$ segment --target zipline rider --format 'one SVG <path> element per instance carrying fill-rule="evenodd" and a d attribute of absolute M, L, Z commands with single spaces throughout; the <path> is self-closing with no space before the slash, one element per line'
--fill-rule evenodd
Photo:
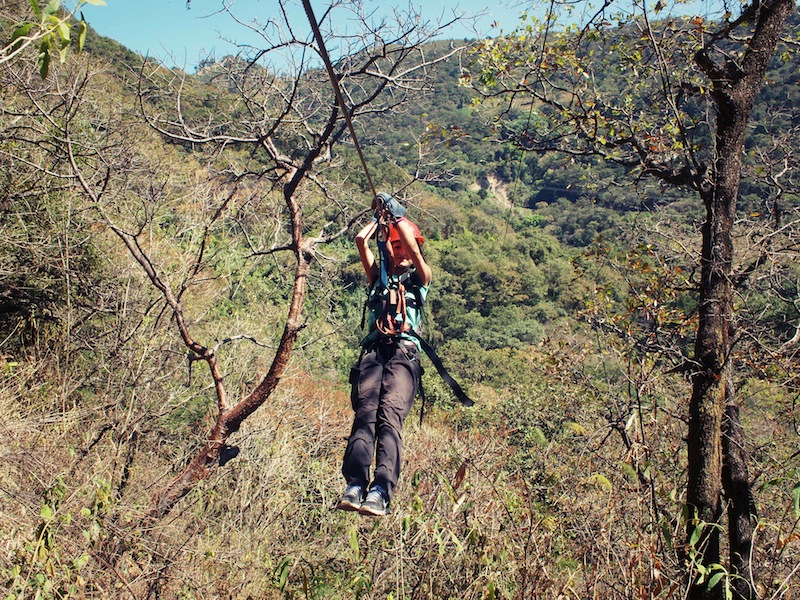
<path fill-rule="evenodd" d="M 412 332 L 418 331 L 422 308 L 432 277 L 431 269 L 424 259 L 420 247 L 424 240 L 417 226 L 405 217 L 406 209 L 388 194 L 380 193 L 376 199 L 378 208 L 376 217 L 356 235 L 356 244 L 370 290 L 368 299 L 369 319 L 369 333 L 363 340 L 361 358 L 351 374 L 352 391 L 351 400 L 355 415 L 341 470 L 348 486 L 335 508 L 342 510 L 357 511 L 362 515 L 379 516 L 386 515 L 400 474 L 402 443 L 402 426 L 411 409 L 419 384 L 422 371 L 419 340 Z M 368 243 L 375 236 L 377 241 L 380 260 L 376 258 Z M 375 456 L 375 467 L 372 479 L 369 472 Z"/>

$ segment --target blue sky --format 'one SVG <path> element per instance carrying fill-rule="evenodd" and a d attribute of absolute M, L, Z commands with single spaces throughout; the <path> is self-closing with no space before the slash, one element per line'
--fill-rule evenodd
<path fill-rule="evenodd" d="M 106 0 L 106 6 L 83 5 L 83 16 L 99 34 L 115 39 L 132 50 L 160 59 L 168 65 L 193 71 L 200 58 L 210 55 L 220 57 L 235 53 L 235 47 L 221 38 L 225 37 L 238 41 L 247 41 L 246 29 L 234 22 L 228 14 L 220 14 L 221 0 L 191 0 L 191 9 L 187 11 L 185 0 Z M 510 31 L 516 25 L 521 12 L 520 3 L 516 2 L 516 7 L 508 7 L 499 0 L 487 7 L 485 0 L 409 0 L 389 3 L 376 0 L 363 0 L 366 9 L 381 11 L 387 6 L 408 6 L 409 2 L 420 10 L 424 18 L 436 21 L 441 14 L 451 15 L 454 8 L 469 14 L 487 13 L 477 22 L 478 33 L 485 35 L 497 35 L 501 30 Z M 234 10 L 244 22 L 251 22 L 254 17 L 263 21 L 272 16 L 278 0 L 227 0 Z M 300 31 L 307 32 L 308 24 L 300 0 L 295 0 L 297 12 L 291 15 Z M 457 38 L 474 37 L 473 33 L 462 27 L 456 27 L 448 37 Z M 327 4 L 326 0 L 311 0 L 317 19 Z"/>

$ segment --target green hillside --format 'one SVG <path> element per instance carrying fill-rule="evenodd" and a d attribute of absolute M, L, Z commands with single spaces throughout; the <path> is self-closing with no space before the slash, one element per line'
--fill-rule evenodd
<path fill-rule="evenodd" d="M 370 217 L 371 189 L 323 69 L 312 63 L 293 77 L 244 55 L 206 64 L 191 75 L 148 61 L 89 29 L 84 52 L 72 51 L 41 80 L 35 45 L 0 63 L 0 479 L 0 590 L 3 598 L 460 598 L 682 598 L 702 568 L 685 534 L 687 443 L 704 210 L 694 191 L 658 185 L 619 164 L 593 157 L 521 147 L 515 134 L 530 126 L 528 103 L 480 97 L 465 75 L 478 69 L 473 43 L 439 63 L 461 41 L 423 40 L 406 57 L 402 42 L 370 46 L 337 64 L 374 186 L 403 200 L 426 239 L 423 251 L 433 270 L 424 334 L 477 405 L 461 408 L 428 360 L 423 361 L 425 406 L 418 400 L 404 428 L 404 469 L 390 515 L 376 521 L 332 509 L 345 486 L 339 470 L 352 418 L 347 375 L 358 356 L 366 288 L 353 236 Z M 737 219 L 735 380 L 757 526 L 752 560 L 759 565 L 758 598 L 790 598 L 800 590 L 800 492 L 796 355 L 800 310 L 796 165 L 800 110 L 798 58 L 791 42 L 774 59 L 748 124 Z M 263 403 L 225 433 L 223 450 L 203 458 L 221 421 L 274 382 Z M 31 14 L 27 2 L 2 6 L 0 40 Z M 191 461 L 200 459 L 202 476 L 170 500 Z M 702 576 L 722 589 L 737 577 L 721 567 Z M 611 69 L 600 87 L 620 85 Z M 796 9 L 786 32 L 800 24 Z"/>

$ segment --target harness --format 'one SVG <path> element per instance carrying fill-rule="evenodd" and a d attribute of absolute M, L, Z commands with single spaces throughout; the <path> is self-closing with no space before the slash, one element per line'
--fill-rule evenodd
<path fill-rule="evenodd" d="M 415 269 L 411 267 L 401 275 L 393 275 L 387 276 L 384 284 L 380 277 L 376 279 L 371 288 L 367 292 L 367 297 L 362 316 L 362 330 L 365 325 L 367 308 L 377 314 L 374 326 L 381 336 L 390 338 L 414 332 L 414 325 L 408 320 L 408 309 L 415 309 L 419 311 L 420 318 L 424 319 L 422 291 Z"/>

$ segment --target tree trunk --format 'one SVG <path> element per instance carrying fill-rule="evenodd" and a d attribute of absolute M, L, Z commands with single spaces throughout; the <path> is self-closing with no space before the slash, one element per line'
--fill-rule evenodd
<path fill-rule="evenodd" d="M 729 57 L 721 64 L 715 63 L 705 48 L 696 55 L 697 63 L 712 82 L 712 97 L 717 110 L 716 121 L 715 157 L 712 179 L 702 193 L 706 210 L 706 219 L 702 231 L 701 279 L 699 293 L 699 323 L 695 349 L 697 370 L 694 376 L 689 421 L 687 506 L 688 510 L 687 541 L 697 540 L 695 560 L 707 568 L 720 562 L 720 529 L 703 523 L 718 524 L 722 516 L 722 434 L 723 416 L 728 398 L 734 398 L 730 361 L 734 328 L 734 314 L 732 301 L 733 231 L 742 165 L 741 160 L 748 119 L 767 67 L 774 54 L 785 22 L 794 6 L 793 0 L 769 0 L 746 9 L 745 16 L 753 23 L 752 36 L 744 56 L 736 63 Z M 741 552 L 752 536 L 752 524 L 749 519 L 740 518 L 741 507 L 737 498 L 735 521 L 729 528 L 731 552 L 736 548 L 738 564 L 742 559 Z M 737 454 L 727 456 L 732 485 L 746 484 L 746 457 L 743 451 L 744 436 L 740 427 L 735 427 Z M 722 598 L 723 586 L 718 584 L 711 589 L 693 578 L 688 597 L 692 600 Z"/>
<path fill-rule="evenodd" d="M 723 423 L 723 485 L 728 502 L 728 516 L 730 544 L 729 554 L 730 570 L 736 577 L 730 582 L 736 600 L 753 600 L 757 597 L 754 588 L 755 572 L 751 572 L 751 551 L 754 527 L 755 509 L 748 476 L 747 457 L 744 447 L 744 433 L 739 420 L 739 411 L 733 402 L 733 398 L 729 396 Z"/>
<path fill-rule="evenodd" d="M 706 202 L 707 220 L 703 227 L 703 238 L 699 316 L 699 327 L 695 348 L 696 359 L 699 365 L 693 380 L 693 390 L 690 407 L 688 446 L 687 533 L 695 561 L 703 565 L 719 564 L 720 538 L 718 524 L 722 515 L 721 499 L 722 485 L 721 477 L 722 465 L 721 432 L 723 409 L 725 405 L 726 389 L 723 375 L 729 352 L 732 329 L 732 290 L 730 284 L 732 252 L 732 212 L 736 204 L 716 193 Z M 705 585 L 692 585 L 690 597 L 694 600 L 722 597 L 712 591 L 707 595 Z"/>

